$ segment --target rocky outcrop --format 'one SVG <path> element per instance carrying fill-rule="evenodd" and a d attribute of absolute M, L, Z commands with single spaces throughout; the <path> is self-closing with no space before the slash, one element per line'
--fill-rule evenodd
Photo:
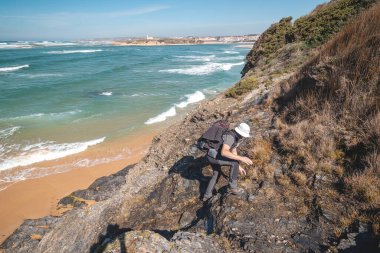
<path fill-rule="evenodd" d="M 25 220 L 21 226 L 2 244 L 2 248 L 3 248 L 5 252 L 17 252 L 24 253 L 33 252 L 37 247 L 40 241 L 46 233 L 53 229 L 60 218 L 56 217 L 48 216 L 43 218 L 34 220 Z"/>
<path fill-rule="evenodd" d="M 201 253 L 205 252 L 212 253 L 218 253 L 223 251 L 223 247 L 218 244 L 219 237 L 215 236 L 207 236 L 203 234 L 199 234 L 186 232 L 181 232 L 177 233 L 169 240 L 157 233 L 145 230 L 143 231 L 133 231 L 124 233 L 118 236 L 116 240 L 108 243 L 99 248 L 98 252 L 111 253 L 116 253 L 129 252 L 133 253 L 144 252 L 155 252 L 159 253 L 161 252 L 174 253 L 178 252 L 187 253 Z"/>

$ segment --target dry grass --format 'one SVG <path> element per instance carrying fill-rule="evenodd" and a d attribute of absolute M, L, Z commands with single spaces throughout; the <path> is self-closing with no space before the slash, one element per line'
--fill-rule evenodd
<path fill-rule="evenodd" d="M 370 169 L 366 169 L 363 173 L 358 173 L 354 175 L 348 177 L 344 180 L 347 191 L 353 195 L 357 200 L 370 204 L 378 205 L 380 202 L 380 178 L 375 175 L 379 175 L 379 171 L 376 172 Z"/>
<path fill-rule="evenodd" d="M 254 165 L 260 168 L 264 168 L 269 162 L 271 158 L 272 154 L 272 144 L 268 141 L 263 139 L 259 139 L 254 142 L 254 147 L 251 154 L 252 160 L 254 163 Z"/>
<path fill-rule="evenodd" d="M 330 156 L 337 150 L 334 138 L 334 134 L 331 130 L 331 127 L 324 125 L 327 121 L 325 117 L 316 116 L 313 123 L 309 120 L 304 120 L 287 127 L 282 127 L 278 137 L 281 143 L 282 149 L 286 151 L 291 159 L 298 164 L 302 164 L 305 171 L 310 172 L 316 172 L 322 170 L 330 169 L 335 167 L 338 161 Z"/>
<path fill-rule="evenodd" d="M 262 139 L 257 139 L 252 142 L 253 146 L 249 152 L 248 156 L 252 159 L 253 163 L 253 169 L 249 169 L 247 172 L 247 177 L 250 179 L 259 180 L 257 179 L 264 180 L 273 180 L 273 176 L 274 174 L 275 168 L 270 162 L 273 153 L 272 149 L 272 145 L 269 141 Z"/>
<path fill-rule="evenodd" d="M 41 240 L 43 236 L 39 234 L 32 234 L 31 236 L 30 234 L 30 238 L 33 240 L 37 240 L 40 241 Z"/>
<path fill-rule="evenodd" d="M 298 186 L 304 186 L 306 185 L 308 181 L 307 177 L 304 173 L 297 171 L 291 173 L 291 177 L 295 182 Z"/>
<path fill-rule="evenodd" d="M 290 187 L 292 183 L 291 184 L 291 180 L 289 179 L 290 178 L 284 175 L 281 175 L 277 180 L 278 183 L 285 188 L 286 188 Z"/>
<path fill-rule="evenodd" d="M 319 55 L 307 64 L 303 68 L 298 74 L 283 84 L 278 90 L 277 104 L 281 116 L 275 124 L 280 131 L 278 138 L 283 153 L 309 173 L 320 171 L 329 174 L 334 174 L 340 177 L 346 175 L 345 183 L 347 189 L 356 199 L 373 204 L 380 204 L 378 196 L 379 175 L 378 170 L 379 163 L 380 123 L 379 75 L 380 57 L 379 51 L 380 45 L 380 31 L 377 26 L 380 22 L 380 3 L 362 15 L 354 22 L 347 26 L 332 40 L 321 48 Z"/>

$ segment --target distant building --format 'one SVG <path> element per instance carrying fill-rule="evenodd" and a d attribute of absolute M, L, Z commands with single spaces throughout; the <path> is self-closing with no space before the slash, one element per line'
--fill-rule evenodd
<path fill-rule="evenodd" d="M 154 38 L 155 37 L 151 37 L 147 35 L 146 36 L 146 40 L 153 40 Z"/>
<path fill-rule="evenodd" d="M 215 37 L 207 36 L 209 37 L 199 37 L 200 40 L 205 41 L 215 41 L 218 39 Z"/>

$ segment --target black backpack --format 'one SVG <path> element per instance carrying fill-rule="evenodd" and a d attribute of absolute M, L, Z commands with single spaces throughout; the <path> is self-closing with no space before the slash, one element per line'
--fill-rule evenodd
<path fill-rule="evenodd" d="M 229 124 L 227 121 L 223 120 L 219 120 L 212 124 L 212 126 L 198 139 L 197 144 L 198 149 L 199 149 L 206 152 L 210 149 L 214 149 L 218 151 L 221 146 L 223 142 L 222 135 L 229 130 Z"/>

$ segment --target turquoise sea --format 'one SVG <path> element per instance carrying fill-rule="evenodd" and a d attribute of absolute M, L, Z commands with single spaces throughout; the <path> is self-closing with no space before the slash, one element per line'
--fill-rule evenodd
<path fill-rule="evenodd" d="M 240 72 L 249 48 L 235 44 L 212 45 L 140 46 L 121 47 L 99 42 L 4 42 L 0 43 L 0 183 L 27 179 L 29 174 L 20 168 L 27 167 L 31 169 L 35 163 L 64 157 L 81 152 L 92 146 L 105 145 L 110 141 L 133 134 L 137 131 L 143 131 L 158 127 L 183 114 L 201 100 L 211 97 L 231 86 L 240 79 Z M 17 172 L 9 173 L 17 168 Z"/>

